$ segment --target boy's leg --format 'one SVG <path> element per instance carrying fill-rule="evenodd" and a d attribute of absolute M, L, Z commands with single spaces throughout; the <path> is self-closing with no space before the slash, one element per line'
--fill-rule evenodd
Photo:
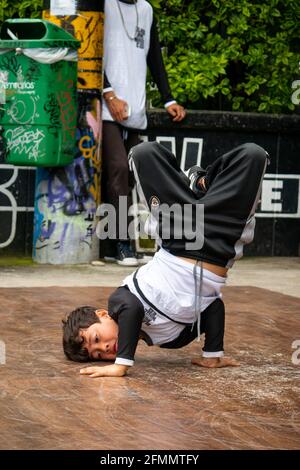
<path fill-rule="evenodd" d="M 151 209 L 151 201 L 154 195 L 156 201 L 170 205 L 175 203 L 184 204 L 204 204 L 204 246 L 199 250 L 186 250 L 186 240 L 184 236 L 180 239 L 171 238 L 162 240 L 162 246 L 173 254 L 207 261 L 217 265 L 230 267 L 234 260 L 242 256 L 243 245 L 252 241 L 255 223 L 254 214 L 258 201 L 263 177 L 267 162 L 267 152 L 256 144 L 245 144 L 240 146 L 217 159 L 210 167 L 206 179 L 208 190 L 199 200 L 189 187 L 189 180 L 180 169 L 175 157 L 166 148 L 155 142 L 137 145 L 131 151 L 129 157 L 131 166 L 134 172 L 139 194 L 143 202 Z"/>
<path fill-rule="evenodd" d="M 185 204 L 186 203 L 196 202 L 196 196 L 189 187 L 189 179 L 182 171 L 179 166 L 175 156 L 164 146 L 156 142 L 142 143 L 132 148 L 129 154 L 129 168 L 133 171 L 140 199 L 151 211 L 151 200 L 154 196 L 162 203 L 171 205 L 175 203 Z"/>
<path fill-rule="evenodd" d="M 246 143 L 223 155 L 211 165 L 206 176 L 207 192 L 201 199 L 205 207 L 204 243 L 203 250 L 207 261 L 214 261 L 221 265 L 230 268 L 235 260 L 240 258 L 243 253 L 243 246 L 253 241 L 255 224 L 255 212 L 260 197 L 262 183 L 268 161 L 268 154 L 263 148 L 253 143 Z"/>

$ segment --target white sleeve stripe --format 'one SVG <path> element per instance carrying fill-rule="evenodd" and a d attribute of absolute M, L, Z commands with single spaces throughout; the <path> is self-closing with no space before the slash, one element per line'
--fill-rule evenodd
<path fill-rule="evenodd" d="M 168 101 L 168 102 L 164 104 L 165 109 L 166 108 L 172 104 L 176 104 L 177 102 L 174 100 L 170 101 Z"/>
<path fill-rule="evenodd" d="M 202 353 L 202 357 L 208 358 L 212 358 L 216 357 L 214 358 L 223 357 L 224 355 L 224 351 L 213 352 L 209 352 L 203 351 Z"/>
<path fill-rule="evenodd" d="M 133 366 L 134 364 L 134 360 L 131 360 L 123 358 L 117 357 L 115 361 L 115 364 L 130 366 Z"/>

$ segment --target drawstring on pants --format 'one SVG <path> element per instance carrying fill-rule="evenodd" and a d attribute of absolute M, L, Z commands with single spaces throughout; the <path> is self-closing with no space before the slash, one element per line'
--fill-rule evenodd
<path fill-rule="evenodd" d="M 197 269 L 199 261 L 197 260 L 193 268 L 193 272 L 195 291 L 195 319 L 193 323 L 192 328 L 193 329 L 195 321 L 197 321 L 197 341 L 200 342 L 201 328 L 201 315 L 202 299 L 203 277 L 203 265 L 201 260 L 200 263 L 200 279 L 199 284 L 198 286 L 197 273 Z"/>

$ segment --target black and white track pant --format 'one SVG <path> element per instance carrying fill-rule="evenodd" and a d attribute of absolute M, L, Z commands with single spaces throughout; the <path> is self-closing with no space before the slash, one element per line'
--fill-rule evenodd
<path fill-rule="evenodd" d="M 151 201 L 155 201 L 170 206 L 175 203 L 182 205 L 189 204 L 193 206 L 200 204 L 204 204 L 204 225 L 203 229 L 204 241 L 202 248 L 195 250 L 186 250 L 186 243 L 192 242 L 183 237 L 179 239 L 172 236 L 172 230 L 169 238 L 162 238 L 162 245 L 164 249 L 175 255 L 204 261 L 224 267 L 230 268 L 234 261 L 242 256 L 244 245 L 251 242 L 254 236 L 255 220 L 254 216 L 260 195 L 262 182 L 268 160 L 268 154 L 263 148 L 253 143 L 244 144 L 219 157 L 208 169 L 206 177 L 207 191 L 198 198 L 190 188 L 189 178 L 182 172 L 175 157 L 168 149 L 156 142 L 149 142 L 140 144 L 132 148 L 129 154 L 129 164 L 134 174 L 140 199 L 151 209 Z M 164 233 L 159 226 L 159 234 Z M 165 219 L 160 218 L 160 224 Z"/>

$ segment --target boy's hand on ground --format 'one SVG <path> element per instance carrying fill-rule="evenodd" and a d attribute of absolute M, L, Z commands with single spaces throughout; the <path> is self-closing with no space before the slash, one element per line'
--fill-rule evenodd
<path fill-rule="evenodd" d="M 211 358 L 207 358 L 201 357 L 202 358 L 197 359 L 199 358 L 192 359 L 191 363 L 202 367 L 213 368 L 232 367 L 236 367 L 240 366 L 240 363 L 234 359 L 233 359 L 229 357 Z"/>
<path fill-rule="evenodd" d="M 83 375 L 87 375 L 91 378 L 102 377 L 120 377 L 126 375 L 126 374 L 128 367 L 123 365 L 115 364 L 111 364 L 113 365 L 103 366 L 94 366 L 85 368 L 80 370 L 80 374 Z"/>

